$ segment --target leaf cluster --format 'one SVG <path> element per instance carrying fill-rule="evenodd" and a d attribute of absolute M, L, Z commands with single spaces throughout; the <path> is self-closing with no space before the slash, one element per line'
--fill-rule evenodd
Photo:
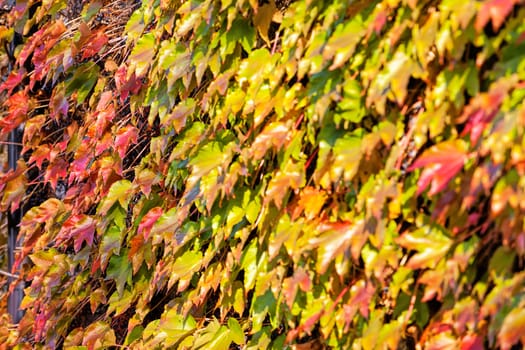
<path fill-rule="evenodd" d="M 0 331 L 0 341 L 21 347 L 147 348 L 216 349 L 316 348 L 393 349 L 416 342 L 425 348 L 480 349 L 484 347 L 508 349 L 522 341 L 525 324 L 523 257 L 525 253 L 524 210 L 525 59 L 525 9 L 519 0 L 453 1 L 449 0 L 295 1 L 287 4 L 251 0 L 153 1 L 89 1 L 75 11 L 70 1 L 28 1 L 16 3 L 0 31 L 3 44 L 23 37 L 0 89 L 6 98 L 0 128 L 2 136 L 24 124 L 23 155 L 16 170 L 2 173 L 0 210 L 26 210 L 20 228 L 21 248 L 16 261 L 21 277 L 27 284 L 22 307 L 26 312 L 16 331 Z"/>

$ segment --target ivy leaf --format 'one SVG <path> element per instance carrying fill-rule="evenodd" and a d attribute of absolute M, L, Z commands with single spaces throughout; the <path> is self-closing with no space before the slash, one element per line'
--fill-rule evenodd
<path fill-rule="evenodd" d="M 82 343 L 88 350 L 94 350 L 94 349 L 110 347 L 116 345 L 116 337 L 113 329 L 105 322 L 101 321 L 97 321 L 92 323 L 85 329 L 83 338 Z"/>
<path fill-rule="evenodd" d="M 106 267 L 110 257 L 113 255 L 120 255 L 121 243 L 123 236 L 124 231 L 116 225 L 112 225 L 105 231 L 101 241 L 99 250 L 100 254 L 100 264 L 103 271 Z"/>
<path fill-rule="evenodd" d="M 132 270 L 130 262 L 128 260 L 128 253 L 127 249 L 122 249 L 119 255 L 114 255 L 110 258 L 108 267 L 106 273 L 106 280 L 111 279 L 115 280 L 118 294 L 122 296 L 126 282 L 128 281 L 131 283 L 132 274 Z"/>
<path fill-rule="evenodd" d="M 12 213 L 18 209 L 22 199 L 26 193 L 27 179 L 25 173 L 27 167 L 23 160 L 19 160 L 15 171 L 10 172 L 0 178 L 0 189 L 2 192 L 2 200 L 0 203 L 0 210 L 7 211 L 9 207 Z"/>
<path fill-rule="evenodd" d="M 268 203 L 272 200 L 278 208 L 282 207 L 285 196 L 289 193 L 289 189 L 296 190 L 303 186 L 305 181 L 304 162 L 295 162 L 290 159 L 282 170 L 278 170 L 271 180 L 265 193 L 264 202 Z"/>
<path fill-rule="evenodd" d="M 126 208 L 131 197 L 132 191 L 132 183 L 128 180 L 121 180 L 112 184 L 107 195 L 105 197 L 100 203 L 98 207 L 97 212 L 101 215 L 105 215 L 112 206 L 117 202 L 119 203 L 122 208 Z"/>
<path fill-rule="evenodd" d="M 65 221 L 59 234 L 60 237 L 64 240 L 68 238 L 72 238 L 74 242 L 74 246 L 75 252 L 79 252 L 83 242 L 85 242 L 90 247 L 93 243 L 93 237 L 94 237 L 96 221 L 92 217 L 82 214 L 76 214 L 71 216 Z"/>
<path fill-rule="evenodd" d="M 228 326 L 230 330 L 231 333 L 230 333 L 232 341 L 239 345 L 241 345 L 245 344 L 244 333 L 240 325 L 236 319 L 234 318 L 229 318 L 228 321 Z"/>
<path fill-rule="evenodd" d="M 435 226 L 426 226 L 411 232 L 405 233 L 396 239 L 396 242 L 403 247 L 411 250 L 415 250 L 418 252 L 411 257 L 406 266 L 413 269 L 426 268 L 434 268 L 440 260 L 447 254 L 451 247 L 453 242 L 445 233 L 443 230 Z"/>
<path fill-rule="evenodd" d="M 274 0 L 270 0 L 269 3 L 264 4 L 258 8 L 253 20 L 254 25 L 257 30 L 267 45 L 270 45 L 270 41 L 268 35 L 268 31 L 274 15 L 278 12 L 276 5 Z"/>
<path fill-rule="evenodd" d="M 121 159 L 124 159 L 130 145 L 131 144 L 136 144 L 138 140 L 138 132 L 137 128 L 131 125 L 128 125 L 118 129 L 115 139 L 114 146 Z"/>
<path fill-rule="evenodd" d="M 143 217 L 139 225 L 137 230 L 138 234 L 143 235 L 145 240 L 147 240 L 153 226 L 161 215 L 163 214 L 163 211 L 161 207 L 154 207 Z"/>
<path fill-rule="evenodd" d="M 155 48 L 155 37 L 153 33 L 147 33 L 138 39 L 138 40 L 131 53 L 129 58 L 130 66 L 131 71 L 135 73 L 137 77 L 141 77 L 145 75 L 151 64 L 156 53 Z"/>
<path fill-rule="evenodd" d="M 475 28 L 479 33 L 484 28 L 487 23 L 491 18 L 494 31 L 498 31 L 513 8 L 515 3 L 518 2 L 515 0 L 489 0 L 483 2 L 480 9 L 477 11 L 477 15 L 475 23 Z"/>
<path fill-rule="evenodd" d="M 502 350 L 506 350 L 510 349 L 519 341 L 523 344 L 525 344 L 525 309 L 521 307 L 510 311 L 505 318 L 501 327 L 500 331 L 498 335 L 498 340 L 500 344 Z"/>
<path fill-rule="evenodd" d="M 15 87 L 17 87 L 22 81 L 26 75 L 26 70 L 22 68 L 18 70 L 11 72 L 5 81 L 1 84 L 0 85 L 0 92 L 5 91 L 7 91 L 7 94 L 10 95 Z"/>
<path fill-rule="evenodd" d="M 27 93 L 25 90 L 21 90 L 12 95 L 7 98 L 3 104 L 4 106 L 8 107 L 8 115 L 0 119 L 0 132 L 6 134 L 17 127 L 23 122 L 24 122 L 28 115 L 30 110 L 34 107 L 32 102 L 29 98 Z"/>
<path fill-rule="evenodd" d="M 82 52 L 82 60 L 92 57 L 98 54 L 101 50 L 108 42 L 109 38 L 102 30 L 98 30 L 90 33 L 89 37 L 85 39 L 85 41 L 81 48 L 80 52 Z"/>
<path fill-rule="evenodd" d="M 463 167 L 468 158 L 467 150 L 467 146 L 465 142 L 461 140 L 454 140 L 452 141 L 446 141 L 432 147 L 421 155 L 408 170 L 412 171 L 419 168 L 424 168 L 417 183 L 418 187 L 417 194 L 420 194 L 431 184 L 429 195 L 433 195 L 442 191 L 448 183 Z"/>
<path fill-rule="evenodd" d="M 71 96 L 76 93 L 77 106 L 83 103 L 93 88 L 95 84 L 98 79 L 100 68 L 93 62 L 89 62 L 83 64 L 76 68 L 73 74 L 70 78 L 66 80 L 66 95 Z"/>

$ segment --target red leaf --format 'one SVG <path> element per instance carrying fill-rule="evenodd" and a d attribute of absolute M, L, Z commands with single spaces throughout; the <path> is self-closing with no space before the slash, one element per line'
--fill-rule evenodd
<path fill-rule="evenodd" d="M 3 82 L 0 86 L 0 92 L 5 91 L 7 91 L 8 95 L 10 95 L 15 87 L 18 86 L 23 79 L 25 77 L 26 73 L 25 69 L 21 68 L 16 72 L 11 72 L 11 73 L 8 77 L 5 82 Z"/>
<path fill-rule="evenodd" d="M 133 143 L 137 143 L 138 132 L 137 128 L 131 125 L 128 125 L 118 130 L 117 134 L 115 138 L 115 147 L 121 159 L 124 159 L 125 156 L 130 144 Z"/>
<path fill-rule="evenodd" d="M 75 153 L 74 161 L 71 163 L 69 171 L 69 184 L 76 180 L 81 180 L 88 176 L 87 169 L 93 158 L 91 146 L 89 140 L 85 139 Z"/>
<path fill-rule="evenodd" d="M 145 240 L 147 240 L 153 226 L 161 215 L 162 215 L 163 211 L 161 207 L 155 207 L 150 210 L 142 219 L 138 227 L 137 231 L 139 235 L 143 235 Z"/>
<path fill-rule="evenodd" d="M 497 31 L 505 21 L 506 18 L 512 10 L 517 0 L 490 0 L 484 2 L 478 12 L 475 24 L 475 28 L 478 32 L 482 30 L 485 26 L 489 19 L 491 19 L 494 30 Z"/>
<path fill-rule="evenodd" d="M 100 139 L 109 124 L 114 118 L 116 114 L 114 105 L 113 100 L 113 95 L 112 91 L 106 91 L 102 93 L 95 112 L 94 117 L 96 121 L 89 129 L 88 134 L 91 138 Z"/>
<path fill-rule="evenodd" d="M 74 248 L 75 252 L 78 252 L 82 246 L 82 242 L 86 242 L 90 247 L 93 243 L 93 238 L 95 231 L 96 222 L 92 217 L 82 214 L 75 214 L 70 217 L 65 221 L 59 234 L 57 237 L 57 241 L 64 241 L 68 239 L 73 239 L 74 243 Z"/>
<path fill-rule="evenodd" d="M 498 112 L 501 105 L 511 86 L 508 81 L 502 81 L 491 86 L 490 91 L 487 93 L 479 95 L 465 108 L 462 119 L 466 119 L 467 122 L 461 136 L 467 135 L 469 132 L 472 144 L 476 143 L 488 124 L 491 122 Z"/>
<path fill-rule="evenodd" d="M 82 52 L 82 58 L 83 60 L 91 57 L 97 54 L 108 41 L 108 38 L 102 30 L 99 30 L 95 32 L 91 32 L 89 36 L 85 41 L 82 46 L 80 51 Z"/>
<path fill-rule="evenodd" d="M 467 335 L 461 339 L 461 343 L 460 350 L 482 350 L 484 349 L 483 344 L 483 338 L 477 335 L 476 335 L 471 334 Z"/>
<path fill-rule="evenodd" d="M 124 102 L 129 95 L 129 93 L 135 94 L 139 91 L 142 86 L 142 82 L 141 79 L 137 79 L 134 71 L 128 78 L 127 73 L 127 66 L 121 66 L 115 73 L 115 83 L 118 90 L 120 94 L 120 101 Z"/>
<path fill-rule="evenodd" d="M 44 180 L 50 183 L 53 189 L 56 189 L 58 180 L 67 178 L 67 169 L 68 165 L 66 161 L 62 158 L 58 158 L 49 164 L 47 168 L 44 176 Z"/>
<path fill-rule="evenodd" d="M 421 193 L 431 184 L 429 195 L 433 195 L 443 190 L 451 179 L 462 169 L 464 164 L 468 158 L 466 151 L 467 145 L 461 140 L 455 140 L 453 141 L 446 141 L 432 147 L 423 153 L 408 170 L 412 171 L 418 168 L 425 167 L 418 181 L 418 186 L 417 195 Z"/>
<path fill-rule="evenodd" d="M 12 95 L 4 102 L 4 106 L 8 106 L 8 115 L 1 119 L 0 120 L 0 129 L 2 133 L 7 133 L 19 126 L 23 122 L 24 122 L 28 114 L 28 112 L 32 107 L 32 103 L 27 94 L 25 90 L 22 90 Z"/>

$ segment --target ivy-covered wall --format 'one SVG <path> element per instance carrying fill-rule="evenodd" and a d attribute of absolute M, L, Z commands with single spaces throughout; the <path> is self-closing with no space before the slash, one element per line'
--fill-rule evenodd
<path fill-rule="evenodd" d="M 2 141 L 12 129 L 23 126 L 22 156 L 15 171 L 5 171 L 0 178 L 0 210 L 24 209 L 15 273 L 27 284 L 21 306 L 26 312 L 18 325 L 11 325 L 3 302 L 0 306 L 1 318 L 0 343 L 7 347 L 96 349 L 117 346 L 132 349 L 176 348 L 185 349 L 394 349 L 398 348 L 451 349 L 511 348 L 525 342 L 525 220 L 525 8 L 522 0 L 401 0 L 267 1 L 247 0 L 135 1 L 131 0 L 51 1 L 3 1 L 0 27 L 3 110 L 0 125 Z M 14 57 L 6 47 L 15 43 Z"/>

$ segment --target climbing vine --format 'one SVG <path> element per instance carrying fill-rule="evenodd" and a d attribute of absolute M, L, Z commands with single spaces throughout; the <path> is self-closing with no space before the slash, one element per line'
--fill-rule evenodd
<path fill-rule="evenodd" d="M 240 349 L 395 348 L 400 344 L 433 349 L 508 349 L 524 341 L 525 319 L 524 226 L 525 30 L 525 10 L 521 0 L 487 0 L 259 1 L 253 0 L 145 1 L 122 0 L 60 1 L 2 1 L 1 46 L 16 44 L 15 57 L 1 50 L 3 111 L 0 126 L 3 141 L 12 129 L 24 127 L 22 156 L 16 168 L 0 176 L 1 211 L 24 209 L 15 272 L 27 285 L 21 307 L 25 313 L 19 324 L 0 329 L 0 343 L 21 348 L 108 348 L 118 345 L 128 348 Z"/>

